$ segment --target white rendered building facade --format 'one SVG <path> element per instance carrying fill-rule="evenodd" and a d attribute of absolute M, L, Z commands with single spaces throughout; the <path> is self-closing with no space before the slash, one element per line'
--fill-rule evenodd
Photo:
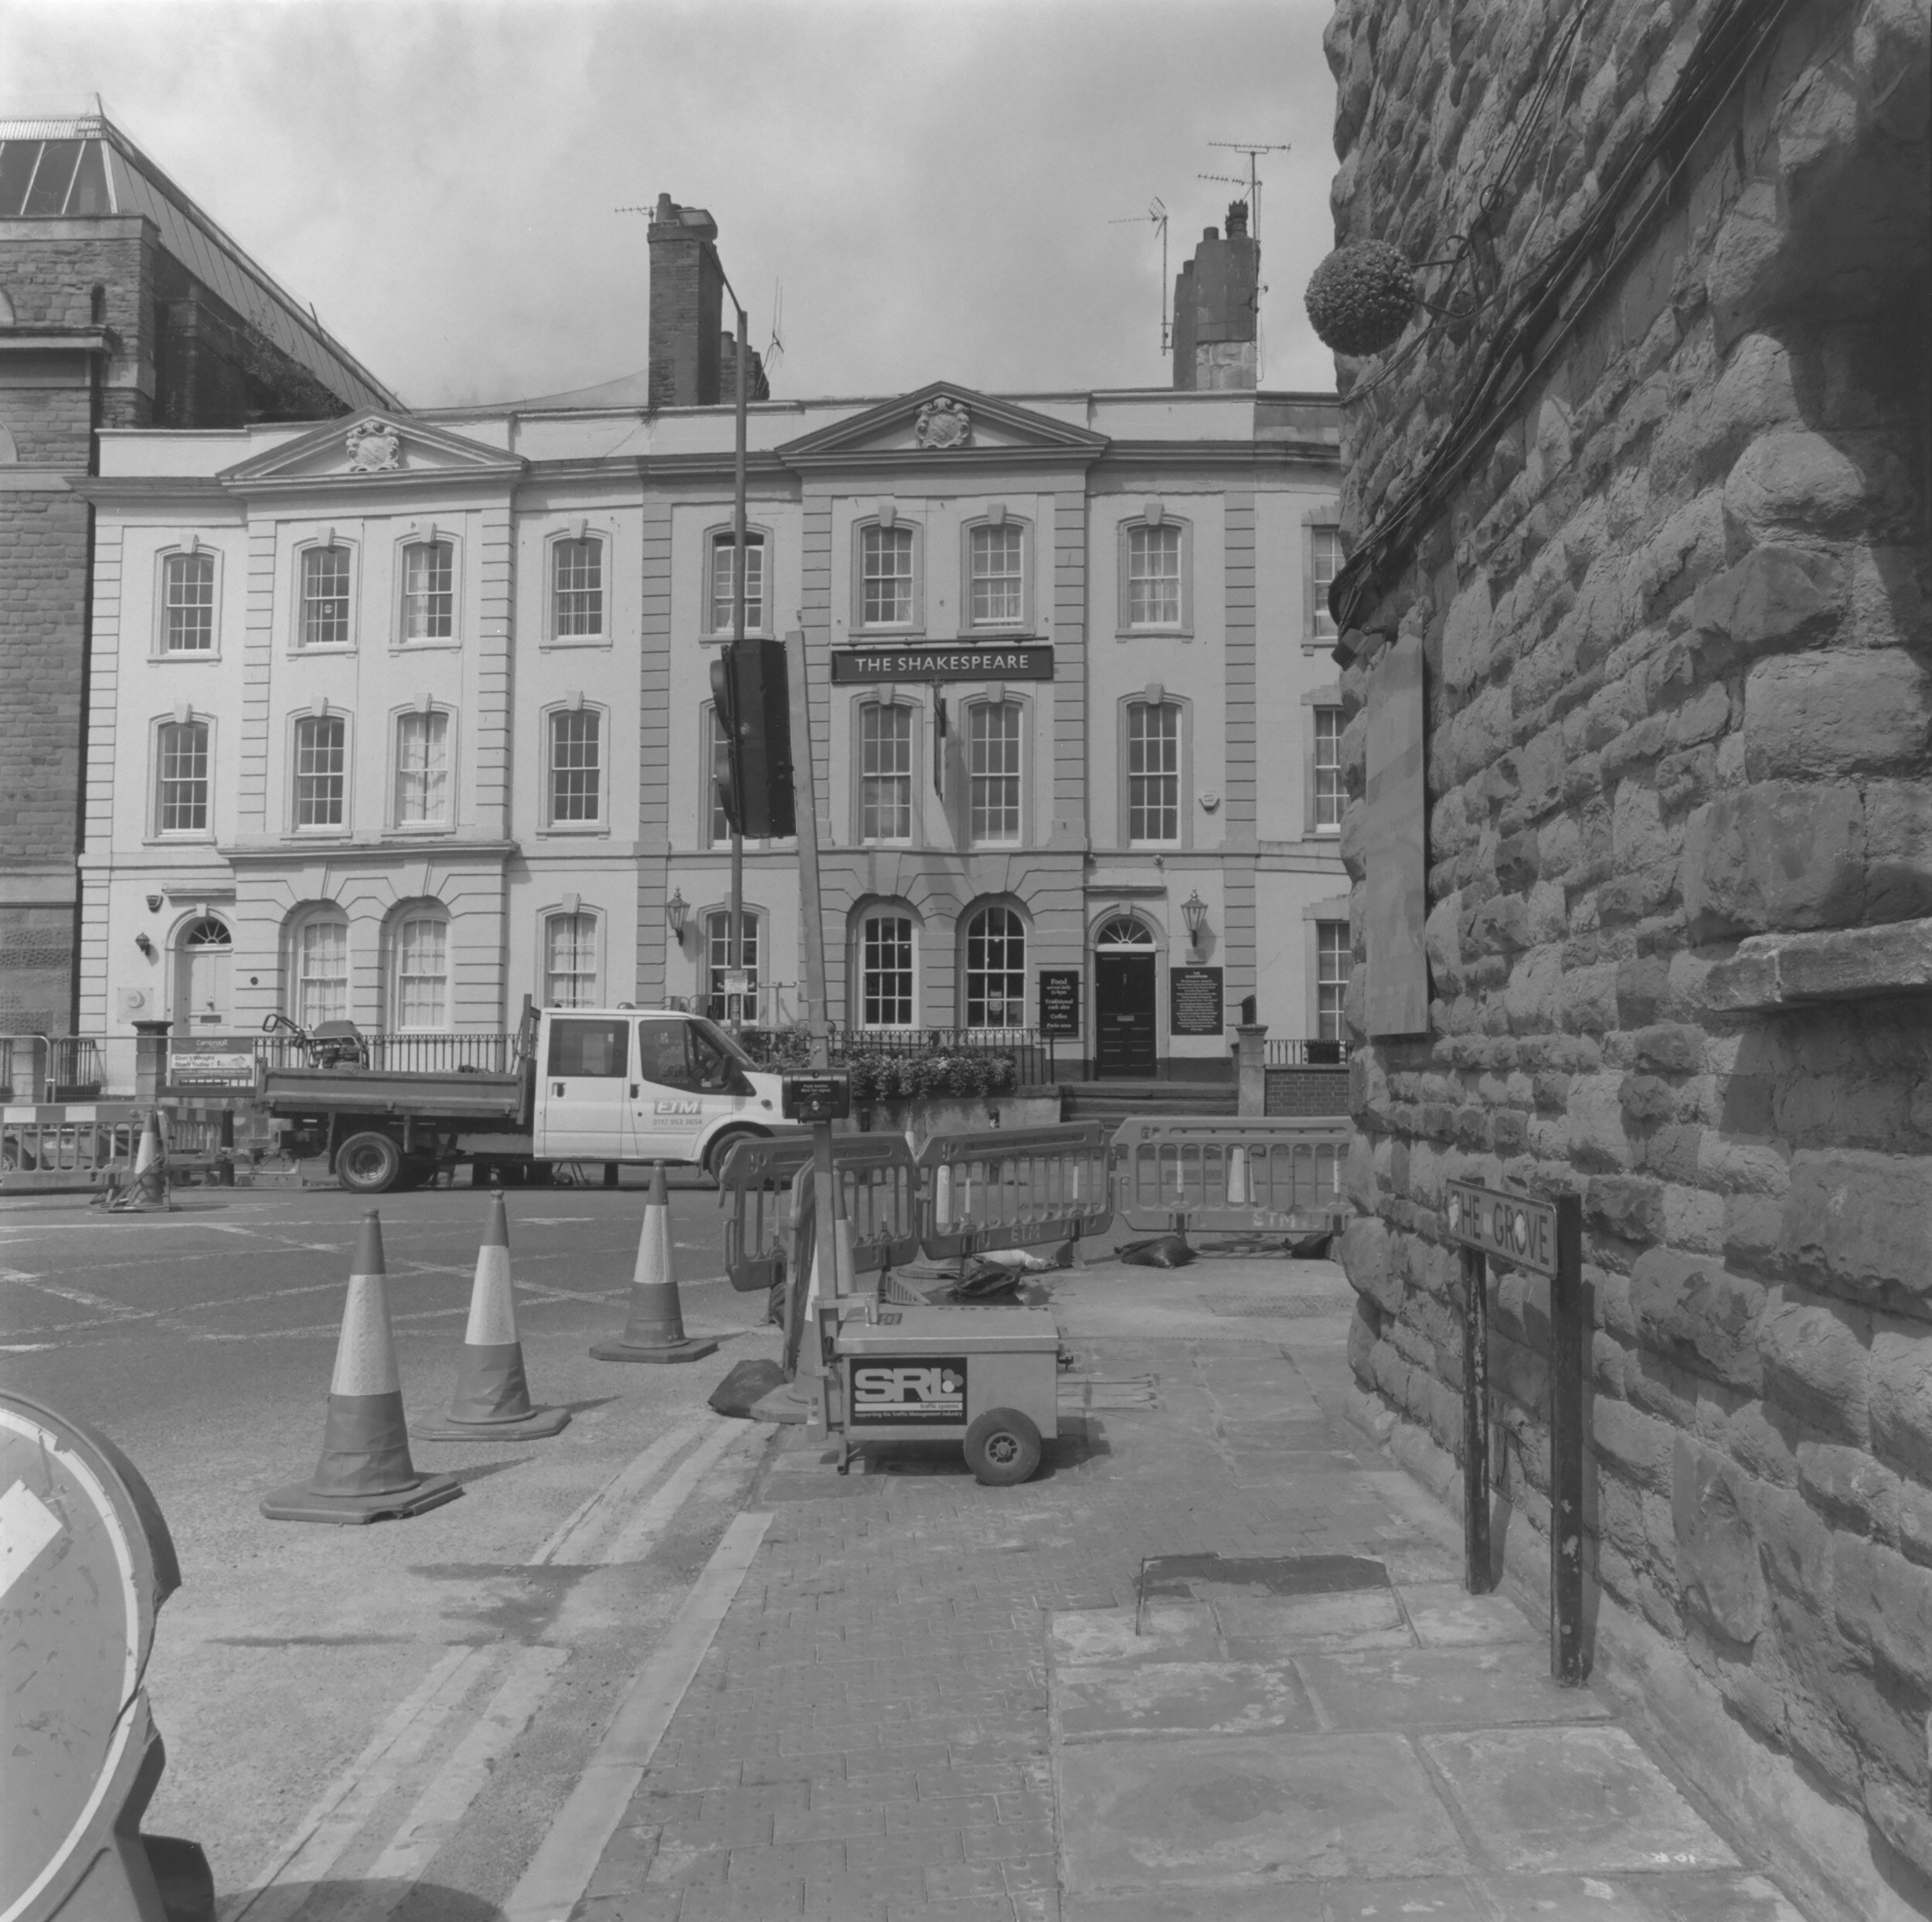
<path fill-rule="evenodd" d="M 712 785 L 709 665 L 730 631 L 733 410 L 592 402 L 349 419 L 320 426 L 104 434 L 97 506 L 83 894 L 82 1028 L 109 1035 L 161 1018 L 179 1035 L 250 1031 L 271 1011 L 389 1032 L 502 1029 L 523 1002 L 713 1005 L 723 992 L 730 852 Z M 1078 978 L 1081 1039 L 1057 1044 L 1063 1073 L 1095 1057 L 1096 1012 L 1125 1012 L 1099 1050 L 1105 1072 L 1219 1075 L 1246 995 L 1276 1036 L 1338 1037 L 1348 911 L 1339 846 L 1338 706 L 1319 582 L 1332 568 L 1339 435 L 1332 398 L 1243 391 L 1097 393 L 995 398 L 944 383 L 886 401 L 757 402 L 750 412 L 747 631 L 804 634 L 832 1018 L 879 1029 L 1039 1027 L 1042 970 Z M 721 1011 L 773 1024 L 804 1013 L 796 846 L 749 843 L 743 868 L 753 996 Z M 1201 983 L 1216 970 L 1222 1023 L 1202 1032 Z"/>

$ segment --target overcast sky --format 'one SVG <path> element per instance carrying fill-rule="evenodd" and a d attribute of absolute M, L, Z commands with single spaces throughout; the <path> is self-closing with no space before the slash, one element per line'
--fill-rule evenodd
<path fill-rule="evenodd" d="M 1261 158 L 1264 385 L 1331 391 L 1334 364 L 1306 324 L 1301 291 L 1328 245 L 1333 88 L 1319 46 L 1332 0 L 896 0 L 522 1 L 261 0 L 218 5 L 180 0 L 8 0 L 0 9 L 0 109 L 80 107 L 97 91 L 121 128 L 408 404 L 426 407 L 556 393 L 638 369 L 646 355 L 645 219 L 614 211 L 665 192 L 716 217 L 722 257 L 764 347 L 783 286 L 779 396 L 889 395 L 944 377 L 990 391 L 1164 385 L 1158 236 L 1144 212 L 1157 196 L 1171 213 L 1170 277 L 1236 190 L 1196 175 L 1247 173 L 1246 159 L 1213 141 L 1293 143 Z"/>

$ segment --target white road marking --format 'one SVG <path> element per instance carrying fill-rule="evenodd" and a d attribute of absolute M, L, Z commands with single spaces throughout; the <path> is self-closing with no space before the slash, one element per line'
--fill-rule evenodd
<path fill-rule="evenodd" d="M 512 1656 L 509 1674 L 410 1811 L 393 1839 L 360 1879 L 365 1883 L 378 1885 L 370 1895 L 342 1911 L 340 1922 L 375 1922 L 400 1907 L 439 1852 L 451 1839 L 471 1805 L 490 1778 L 498 1757 L 529 1723 L 570 1651 L 541 1645 L 518 1648 Z"/>
<path fill-rule="evenodd" d="M 37 1274 L 9 1267 L 0 1267 L 0 1282 L 29 1288 L 121 1319 L 141 1316 L 151 1311 L 144 1311 L 83 1291 L 61 1286 Z"/>
<path fill-rule="evenodd" d="M 502 1910 L 503 1922 L 566 1922 L 590 1882 L 604 1849 L 622 1820 L 654 1753 L 748 1571 L 774 1516 L 760 1512 L 740 1514 L 733 1521 L 681 1607 L 658 1649 L 644 1663 L 607 1732 Z"/>
<path fill-rule="evenodd" d="M 23 1481 L 16 1480 L 0 1498 L 0 1600 L 22 1576 L 43 1549 L 60 1535 L 62 1526 L 60 1519 Z"/>
<path fill-rule="evenodd" d="M 646 1503 L 596 1556 L 596 1560 L 611 1565 L 642 1560 L 707 1472 L 730 1448 L 748 1439 L 767 1439 L 770 1431 L 752 1423 L 721 1417 L 719 1430 L 706 1437 L 679 1466 Z"/>
<path fill-rule="evenodd" d="M 405 1769 L 420 1756 L 438 1727 L 495 1652 L 493 1646 L 453 1648 L 439 1658 L 418 1688 L 399 1706 L 359 1756 L 332 1782 L 235 1907 L 226 1908 L 223 1922 L 288 1922 L 308 1894 L 310 1884 L 322 1880 Z"/>
<path fill-rule="evenodd" d="M 529 1565 L 579 1564 L 598 1561 L 597 1546 L 605 1536 L 621 1524 L 621 1511 L 623 1505 L 701 1434 L 707 1423 L 694 1418 L 679 1425 L 648 1446 L 631 1463 L 590 1495 L 532 1554 Z"/>

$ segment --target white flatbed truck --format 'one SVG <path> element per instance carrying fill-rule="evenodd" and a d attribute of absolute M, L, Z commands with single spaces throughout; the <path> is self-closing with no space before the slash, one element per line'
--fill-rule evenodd
<path fill-rule="evenodd" d="M 353 1065 L 262 1068 L 256 1099 L 264 1113 L 291 1124 L 290 1147 L 299 1156 L 325 1155 L 342 1186 L 364 1195 L 419 1185 L 452 1162 L 683 1164 L 716 1172 L 736 1141 L 781 1130 L 780 1076 L 760 1070 L 731 1035 L 707 1018 L 679 1010 L 624 1008 L 530 1009 L 516 1035 L 511 1072 L 401 1071 Z"/>

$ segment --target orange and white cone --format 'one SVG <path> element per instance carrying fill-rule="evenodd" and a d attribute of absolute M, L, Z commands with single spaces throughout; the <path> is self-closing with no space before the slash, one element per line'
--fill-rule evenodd
<path fill-rule="evenodd" d="M 533 1407 L 529 1397 L 524 1359 L 516 1325 L 504 1194 L 499 1189 L 492 1196 L 490 1216 L 478 1254 L 464 1342 L 454 1393 L 447 1419 L 412 1426 L 411 1433 L 420 1439 L 437 1441 L 541 1437 L 557 1434 L 570 1420 L 567 1409 Z"/>
<path fill-rule="evenodd" d="M 413 1516 L 461 1494 L 461 1485 L 447 1475 L 423 1475 L 415 1469 L 410 1455 L 398 1369 L 386 1300 L 386 1277 L 379 1216 L 372 1210 L 363 1217 L 331 1383 L 321 1456 L 310 1480 L 279 1488 L 262 1500 L 261 1512 L 267 1519 L 352 1524 Z"/>
<path fill-rule="evenodd" d="M 635 1264 L 627 1325 L 617 1341 L 596 1345 L 589 1351 L 594 1358 L 618 1362 L 671 1363 L 694 1361 L 716 1352 L 718 1342 L 685 1336 L 674 1264 L 668 1191 L 662 1163 L 655 1167 Z"/>
<path fill-rule="evenodd" d="M 108 1204 L 112 1211 L 133 1211 L 149 1209 L 172 1209 L 165 1150 L 159 1133 L 157 1114 L 151 1108 L 146 1114 L 128 1186 L 115 1193 Z"/>

